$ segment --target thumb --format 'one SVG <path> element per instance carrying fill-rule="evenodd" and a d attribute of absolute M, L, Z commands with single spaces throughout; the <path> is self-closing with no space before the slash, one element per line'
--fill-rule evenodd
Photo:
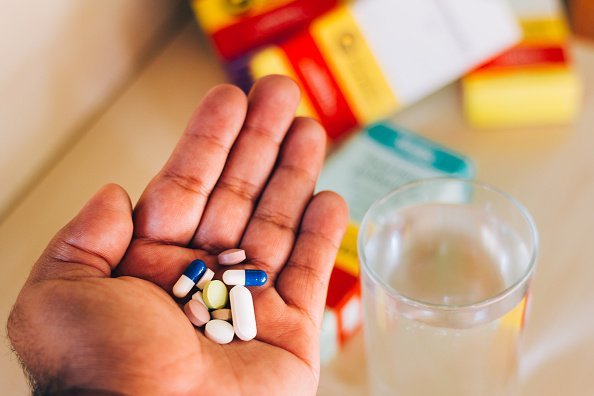
<path fill-rule="evenodd" d="M 68 224 L 57 233 L 33 268 L 28 282 L 33 282 L 49 279 L 74 279 L 88 277 L 108 277 L 121 260 L 131 240 L 133 229 L 131 202 L 129 196 L 119 185 L 109 184 L 100 189 Z"/>

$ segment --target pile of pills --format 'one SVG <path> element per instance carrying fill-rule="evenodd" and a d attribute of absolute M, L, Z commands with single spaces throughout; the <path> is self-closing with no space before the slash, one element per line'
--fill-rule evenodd
<path fill-rule="evenodd" d="M 242 270 L 232 269 L 227 270 L 223 273 L 222 280 L 213 280 L 214 272 L 201 260 L 194 260 L 189 265 L 173 287 L 173 294 L 180 299 L 187 296 L 194 286 L 198 289 L 184 307 L 184 312 L 195 327 L 204 327 L 204 332 L 207 338 L 219 344 L 226 344 L 232 341 L 235 334 L 240 339 L 246 341 L 255 338 L 257 331 L 254 307 L 251 292 L 244 286 L 263 286 L 267 280 L 267 275 L 264 271 L 247 269 Z M 230 249 L 218 254 L 218 264 L 229 266 L 239 264 L 246 259 L 245 251 L 241 249 Z M 233 286 L 229 292 L 227 286 Z"/>

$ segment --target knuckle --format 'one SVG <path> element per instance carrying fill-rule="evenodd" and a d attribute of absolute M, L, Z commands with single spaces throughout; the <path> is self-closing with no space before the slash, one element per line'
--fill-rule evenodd
<path fill-rule="evenodd" d="M 171 169 L 165 169 L 162 174 L 162 177 L 166 180 L 172 183 L 178 187 L 182 189 L 203 197 L 207 197 L 210 193 L 210 189 L 206 186 L 204 181 L 199 177 L 192 175 L 179 173 Z"/>

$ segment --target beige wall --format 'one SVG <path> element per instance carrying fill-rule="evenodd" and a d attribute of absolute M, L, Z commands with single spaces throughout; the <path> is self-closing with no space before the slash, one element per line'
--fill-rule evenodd
<path fill-rule="evenodd" d="M 4 218 L 9 208 L 15 204 L 26 190 L 77 136 L 109 102 L 110 98 L 123 86 L 151 52 L 157 50 L 160 42 L 173 25 L 189 17 L 180 13 L 179 0 L 104 0 L 100 1 L 56 0 L 45 2 L 25 2 L 21 0 L 3 0 L 0 19 L 0 221 Z"/>

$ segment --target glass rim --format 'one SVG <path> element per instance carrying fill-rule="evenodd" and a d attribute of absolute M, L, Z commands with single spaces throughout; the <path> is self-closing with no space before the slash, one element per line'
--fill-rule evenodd
<path fill-rule="evenodd" d="M 538 232 L 533 218 L 523 204 L 509 194 L 489 184 L 480 181 L 451 177 L 434 177 L 413 181 L 398 187 L 383 197 L 375 201 L 366 212 L 361 222 L 357 238 L 357 247 L 359 260 L 366 273 L 375 283 L 380 285 L 390 296 L 408 305 L 432 311 L 460 311 L 480 309 L 490 306 L 504 300 L 509 296 L 513 294 L 528 281 L 534 272 L 539 244 Z M 396 195 L 424 184 L 431 184 L 437 182 L 458 182 L 492 192 L 508 201 L 517 209 L 528 225 L 533 244 L 528 266 L 524 274 L 513 283 L 496 294 L 485 299 L 465 304 L 439 304 L 427 302 L 404 295 L 384 281 L 369 264 L 366 259 L 363 247 L 363 232 L 373 212 L 381 205 Z"/>

